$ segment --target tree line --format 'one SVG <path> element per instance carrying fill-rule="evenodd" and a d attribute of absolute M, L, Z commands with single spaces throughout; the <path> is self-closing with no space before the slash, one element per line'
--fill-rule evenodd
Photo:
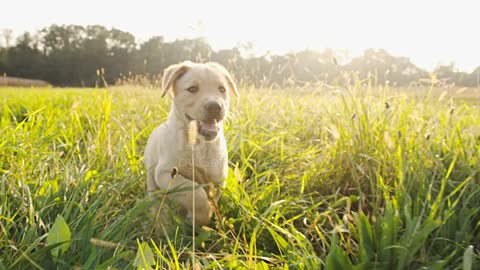
<path fill-rule="evenodd" d="M 260 87 L 281 87 L 302 86 L 320 83 L 330 84 L 341 83 L 354 77 L 363 80 L 369 80 L 382 85 L 404 86 L 432 81 L 432 75 L 439 82 L 449 85 L 476 87 L 480 86 L 480 66 L 470 73 L 458 71 L 453 64 L 438 66 L 432 73 L 416 66 L 406 57 L 396 57 L 381 49 L 368 49 L 360 56 L 347 61 L 332 49 L 317 51 L 308 49 L 284 54 L 267 54 L 259 56 L 252 53 L 251 45 L 240 45 L 230 49 L 213 50 L 206 40 L 201 38 L 191 39 L 179 39 L 169 42 L 160 36 L 152 37 L 146 41 L 139 43 L 131 33 L 98 25 L 85 26 L 75 25 L 52 25 L 33 33 L 26 32 L 17 38 L 15 43 L 11 41 L 11 32 L 3 31 L 3 41 L 0 46 L 0 75 L 44 80 L 56 86 L 100 86 L 139 77 L 151 82 L 156 82 L 163 69 L 169 65 L 183 60 L 202 61 L 216 61 L 227 67 L 241 82 Z"/>

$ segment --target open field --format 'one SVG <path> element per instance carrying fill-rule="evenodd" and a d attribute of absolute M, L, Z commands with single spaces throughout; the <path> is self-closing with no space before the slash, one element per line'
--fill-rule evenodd
<path fill-rule="evenodd" d="M 403 91 L 371 89 L 353 86 L 341 91 L 307 92 L 243 89 L 241 98 L 232 100 L 232 111 L 226 125 L 231 170 L 219 204 L 221 216 L 216 216 L 208 228 L 198 228 L 196 251 L 198 263 L 207 269 L 479 269 L 480 257 L 480 92 L 469 89 L 448 92 L 425 89 L 418 95 Z M 0 88 L 0 269 L 102 269 L 110 267 L 117 269 L 141 268 L 148 265 L 162 269 L 191 267 L 190 258 L 192 249 L 190 229 L 184 224 L 170 240 L 154 241 L 148 219 L 148 208 L 154 202 L 146 197 L 142 155 L 148 134 L 167 117 L 170 100 L 160 98 L 160 91 L 124 87 L 109 89 L 30 89 Z"/>
<path fill-rule="evenodd" d="M 10 86 L 19 87 L 47 87 L 48 83 L 42 80 L 28 79 L 12 77 L 0 76 L 0 87 Z"/>

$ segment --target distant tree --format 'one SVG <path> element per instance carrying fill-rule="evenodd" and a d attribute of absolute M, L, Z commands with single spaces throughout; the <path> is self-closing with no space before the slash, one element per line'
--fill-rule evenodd
<path fill-rule="evenodd" d="M 473 71 L 473 72 L 469 74 L 467 81 L 466 86 L 475 87 L 480 87 L 480 66 Z"/>
<path fill-rule="evenodd" d="M 447 65 L 441 65 L 435 68 L 433 72 L 440 81 L 447 85 L 456 86 L 475 86 L 474 80 L 470 82 L 471 78 L 471 74 L 464 72 L 458 71 L 453 62 Z"/>
<path fill-rule="evenodd" d="M 7 58 L 6 60 L 7 49 L 2 47 L 0 47 L 0 76 L 3 76 L 3 74 L 6 74 L 6 70 Z"/>
<path fill-rule="evenodd" d="M 15 46 L 8 49 L 8 52 L 6 68 L 6 74 L 10 76 L 14 76 L 30 78 L 35 79 L 41 79 L 45 77 L 45 75 L 42 70 L 44 59 L 40 50 L 40 45 L 39 41 L 35 39 L 32 35 L 26 32 L 18 38 Z"/>
<path fill-rule="evenodd" d="M 4 45 L 4 47 L 8 49 L 11 45 L 11 42 L 13 38 L 13 31 L 14 30 L 5 28 L 6 29 L 2 29 L 0 32 L 1 33 Z M 1 42 L 0 44 L 1 46 Z"/>
<path fill-rule="evenodd" d="M 151 38 L 142 44 L 141 43 L 140 48 L 137 53 L 136 62 L 136 67 L 133 69 L 138 73 L 151 74 L 153 75 L 161 73 L 165 66 L 166 56 L 164 50 L 165 43 L 164 38 L 160 36 L 156 36 Z"/>
<path fill-rule="evenodd" d="M 292 59 L 294 59 L 292 67 L 293 75 L 295 79 L 302 82 L 306 82 L 331 81 L 334 77 L 338 76 L 338 70 L 335 61 L 334 51 L 330 49 L 327 49 L 322 52 L 311 50 L 304 50 L 296 53 L 290 54 Z"/>
<path fill-rule="evenodd" d="M 455 76 L 456 76 L 455 68 L 453 63 L 451 63 L 447 65 L 440 65 L 435 68 L 433 72 L 436 75 L 437 79 L 443 81 L 444 83 L 448 83 L 451 84 L 455 82 Z"/>
<path fill-rule="evenodd" d="M 222 64 L 223 65 L 228 69 L 232 70 L 236 68 L 240 65 L 241 65 L 240 60 L 241 62 L 242 58 L 239 48 L 234 48 L 232 49 L 226 49 L 220 50 L 216 52 L 212 52 L 211 59 L 213 61 L 215 61 Z"/>
<path fill-rule="evenodd" d="M 391 55 L 384 50 L 380 49 L 367 49 L 362 56 L 352 59 L 351 62 L 346 65 L 346 70 L 353 72 L 357 72 L 361 79 L 369 79 L 380 84 L 386 84 L 387 82 L 392 85 L 406 85 L 412 82 L 418 81 L 420 78 L 424 78 L 427 74 L 425 71 L 415 66 L 407 57 L 395 57 Z"/>
<path fill-rule="evenodd" d="M 0 46 L 0 76 L 3 76 L 4 73 L 6 73 L 7 55 L 7 48 Z"/>
<path fill-rule="evenodd" d="M 134 53 L 136 49 L 135 37 L 131 34 L 117 29 L 112 29 L 108 31 L 108 35 L 106 40 L 107 50 L 106 62 L 104 67 L 105 73 L 105 79 L 111 83 L 115 81 L 115 79 L 119 77 L 120 74 L 124 74 L 129 71 L 133 67 Z"/>
<path fill-rule="evenodd" d="M 41 31 L 44 54 L 47 60 L 45 66 L 45 79 L 56 85 L 72 85 L 93 86 L 96 82 L 105 80 L 110 84 L 123 73 L 127 73 L 131 65 L 132 55 L 136 48 L 135 37 L 129 33 L 121 31 L 117 29 L 108 29 L 102 26 L 96 25 L 86 27 L 75 25 L 52 26 L 45 28 Z M 97 71 L 104 71 L 100 74 L 104 78 L 100 80 Z"/>
<path fill-rule="evenodd" d="M 82 26 L 72 25 L 63 26 L 53 25 L 40 30 L 41 41 L 43 50 L 43 54 L 46 60 L 43 68 L 46 80 L 55 85 L 79 85 L 82 74 L 82 69 L 81 67 L 83 60 L 78 54 L 82 47 L 82 39 L 84 36 L 84 29 Z"/>
<path fill-rule="evenodd" d="M 346 78 L 345 74 L 355 73 L 360 79 L 380 84 L 390 84 L 396 86 L 406 85 L 428 78 L 429 74 L 416 66 L 406 57 L 396 57 L 381 49 L 366 49 L 362 56 L 348 60 L 348 54 L 330 49 L 319 51 L 307 49 L 301 51 L 284 54 L 273 54 L 269 52 L 263 55 L 255 55 L 253 43 L 248 42 L 240 44 L 233 48 L 214 51 L 205 39 L 178 39 L 167 43 L 162 36 L 153 37 L 142 43 L 137 43 L 133 35 L 115 28 L 109 28 L 99 25 L 82 26 L 76 25 L 51 25 L 33 34 L 25 33 L 13 44 L 11 31 L 1 30 L 0 42 L 7 45 L 0 47 L 0 75 L 6 73 L 13 76 L 42 79 L 59 86 L 102 86 L 104 81 L 112 85 L 120 76 L 131 75 L 140 75 L 151 80 L 157 80 L 159 75 L 168 66 L 183 60 L 202 61 L 216 61 L 227 67 L 239 82 L 259 87 L 274 87 L 307 86 L 322 83 L 335 84 Z M 440 66 L 433 71 L 438 79 L 447 84 L 451 85 L 476 87 L 480 85 L 480 67 L 469 74 L 457 70 L 453 64 Z"/>
<path fill-rule="evenodd" d="M 13 37 L 13 30 L 9 29 L 1 29 L 0 34 L 1 34 L 0 43 L 0 76 L 3 76 L 4 73 L 6 73 L 8 51 L 11 44 L 11 41 Z"/>

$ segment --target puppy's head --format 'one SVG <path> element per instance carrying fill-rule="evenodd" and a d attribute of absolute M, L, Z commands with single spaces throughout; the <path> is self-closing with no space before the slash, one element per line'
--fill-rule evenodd
<path fill-rule="evenodd" d="M 188 61 L 177 64 L 171 65 L 164 71 L 162 83 L 164 91 L 163 97 L 169 89 L 173 88 L 174 103 L 177 110 L 189 121 L 196 120 L 198 124 L 198 132 L 207 140 L 214 140 L 217 136 L 222 126 L 229 108 L 229 96 L 231 92 L 238 97 L 238 92 L 236 86 L 227 70 L 219 64 L 210 62 L 203 64 Z"/>

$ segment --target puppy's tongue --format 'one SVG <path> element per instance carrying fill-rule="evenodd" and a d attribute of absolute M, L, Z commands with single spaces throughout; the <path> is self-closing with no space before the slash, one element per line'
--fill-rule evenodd
<path fill-rule="evenodd" d="M 219 130 L 219 126 L 217 121 L 215 120 L 213 121 L 199 121 L 198 130 L 199 128 L 199 133 L 206 136 L 214 136 L 217 134 Z"/>

